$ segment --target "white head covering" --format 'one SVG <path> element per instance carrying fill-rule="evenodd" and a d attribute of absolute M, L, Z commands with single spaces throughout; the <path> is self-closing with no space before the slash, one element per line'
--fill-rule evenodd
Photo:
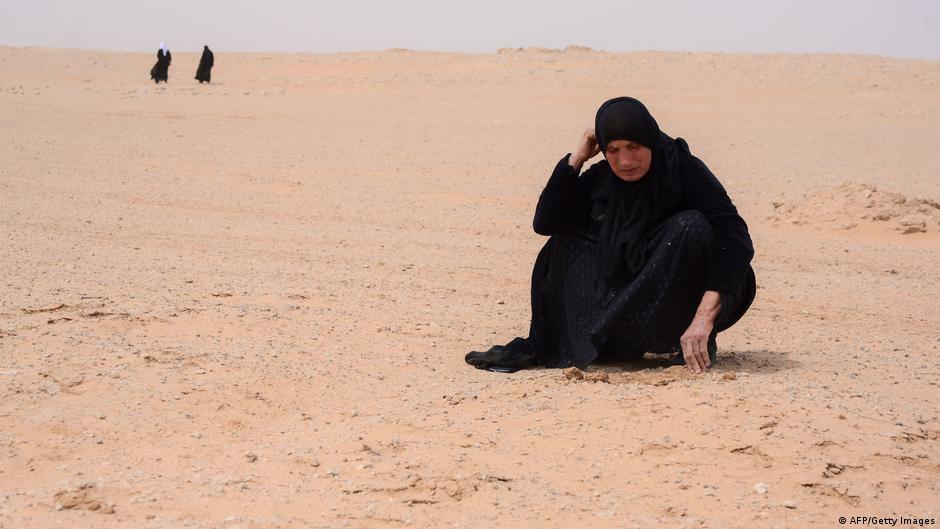
<path fill-rule="evenodd" d="M 161 40 L 159 48 L 164 51 L 165 54 L 167 51 L 167 49 L 164 43 Z"/>

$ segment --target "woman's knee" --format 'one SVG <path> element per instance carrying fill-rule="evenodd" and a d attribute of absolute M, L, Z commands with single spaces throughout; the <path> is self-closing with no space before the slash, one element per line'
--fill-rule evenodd
<path fill-rule="evenodd" d="M 666 222 L 670 228 L 686 236 L 695 238 L 710 239 L 713 235 L 713 229 L 704 214 L 696 210 L 687 210 L 678 213 L 669 218 Z"/>

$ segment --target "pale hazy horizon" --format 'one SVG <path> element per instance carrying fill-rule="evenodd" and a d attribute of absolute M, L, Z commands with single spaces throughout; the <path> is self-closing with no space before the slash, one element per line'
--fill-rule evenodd
<path fill-rule="evenodd" d="M 393 3 L 376 0 L 353 1 L 342 4 L 305 3 L 292 0 L 264 2 L 207 0 L 195 5 L 179 0 L 151 3 L 102 0 L 81 4 L 59 0 L 39 0 L 29 3 L 0 0 L 0 45 L 91 49 L 138 52 L 155 50 L 161 41 L 174 51 L 199 51 L 205 43 L 217 51 L 270 52 L 332 52 L 377 50 L 400 48 L 423 51 L 491 52 L 504 47 L 563 47 L 574 44 L 607 51 L 690 51 L 743 53 L 843 53 L 940 60 L 940 0 L 879 1 L 875 0 L 813 2 L 808 0 L 756 2 L 721 0 L 709 3 L 681 0 L 652 4 L 599 0 L 591 11 L 577 10 L 573 4 L 557 0 L 505 2 L 481 0 L 473 4 L 444 1 L 406 0 Z"/>

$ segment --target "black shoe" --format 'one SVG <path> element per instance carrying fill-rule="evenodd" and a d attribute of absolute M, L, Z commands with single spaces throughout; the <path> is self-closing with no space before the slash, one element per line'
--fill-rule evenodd
<path fill-rule="evenodd" d="M 465 362 L 479 369 L 486 369 L 489 362 L 487 359 L 495 356 L 501 354 L 505 347 L 497 344 L 486 351 L 471 351 L 465 355 Z"/>
<path fill-rule="evenodd" d="M 524 338 L 516 338 L 504 346 L 497 345 L 484 352 L 472 351 L 465 356 L 465 361 L 476 368 L 503 373 L 511 373 L 534 365 L 536 355 L 533 344 Z"/>
<path fill-rule="evenodd" d="M 709 339 L 707 346 L 710 364 L 714 364 L 717 359 L 717 344 L 715 335 L 712 335 Z M 675 366 L 682 366 L 686 365 L 686 361 L 682 352 L 681 346 L 676 346 L 677 353 L 670 361 L 670 365 Z"/>

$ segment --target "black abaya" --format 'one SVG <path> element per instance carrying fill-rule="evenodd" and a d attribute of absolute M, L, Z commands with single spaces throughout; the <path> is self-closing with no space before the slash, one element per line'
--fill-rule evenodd
<path fill-rule="evenodd" d="M 597 241 L 588 231 L 552 236 L 537 257 L 532 276 L 532 318 L 528 340 L 538 354 L 536 363 L 550 367 L 586 366 L 602 356 L 624 359 L 635 358 L 645 353 L 673 353 L 678 351 L 679 338 L 689 325 L 705 291 L 708 252 L 714 239 L 713 229 L 703 214 L 693 209 L 677 213 L 654 229 L 646 244 L 649 258 L 638 274 L 621 288 L 611 287 L 598 280 L 600 269 L 597 257 Z M 741 291 L 722 296 L 722 316 L 717 323 L 715 331 L 722 331 L 737 321 L 753 299 L 753 273 L 749 271 Z"/>
<path fill-rule="evenodd" d="M 157 61 L 151 70 L 151 79 L 153 79 L 155 83 L 159 83 L 160 81 L 167 82 L 168 80 L 168 71 L 171 60 L 171 55 L 168 49 L 164 54 L 164 49 L 159 49 L 157 55 Z"/>
<path fill-rule="evenodd" d="M 706 289 L 720 292 L 722 310 L 715 324 L 716 334 L 734 324 L 750 306 L 755 294 L 755 277 L 749 263 L 754 253 L 746 226 L 722 186 L 701 161 L 689 154 L 677 173 L 678 194 L 671 205 L 653 222 L 642 238 L 643 264 L 635 274 L 607 280 L 601 272 L 598 235 L 606 209 L 596 203 L 604 198 L 599 192 L 610 170 L 606 160 L 596 164 L 579 176 L 566 157 L 559 162 L 539 201 L 534 221 L 536 232 L 552 236 L 536 258 L 532 278 L 532 318 L 528 338 L 518 338 L 506 345 L 468 354 L 466 360 L 477 367 L 512 370 L 537 365 L 549 367 L 586 366 L 603 355 L 621 358 L 639 357 L 644 353 L 670 353 L 679 351 L 679 338 L 691 322 Z"/>
<path fill-rule="evenodd" d="M 509 371 L 534 365 L 552 367 L 585 366 L 606 354 L 626 359 L 647 353 L 679 353 L 681 336 L 690 325 L 706 291 L 718 291 L 721 306 L 708 341 L 709 357 L 715 352 L 715 335 L 733 325 L 749 307 L 755 295 L 755 279 L 750 264 L 754 251 L 746 225 L 721 184 L 681 138 L 673 139 L 660 131 L 658 124 L 642 103 L 626 96 L 605 101 L 595 116 L 596 147 L 606 154 L 608 145 L 620 139 L 646 149 L 647 171 L 640 179 L 619 178 L 605 158 L 580 175 L 565 156 L 557 165 L 539 199 L 533 224 L 536 233 L 552 236 L 537 257 L 532 276 L 532 318 L 528 338 L 517 338 L 506 345 L 468 354 L 465 361 L 477 367 Z"/>
<path fill-rule="evenodd" d="M 209 46 L 205 46 L 194 78 L 201 83 L 210 83 L 211 77 L 211 70 L 214 65 L 214 55 L 208 47 Z"/>

